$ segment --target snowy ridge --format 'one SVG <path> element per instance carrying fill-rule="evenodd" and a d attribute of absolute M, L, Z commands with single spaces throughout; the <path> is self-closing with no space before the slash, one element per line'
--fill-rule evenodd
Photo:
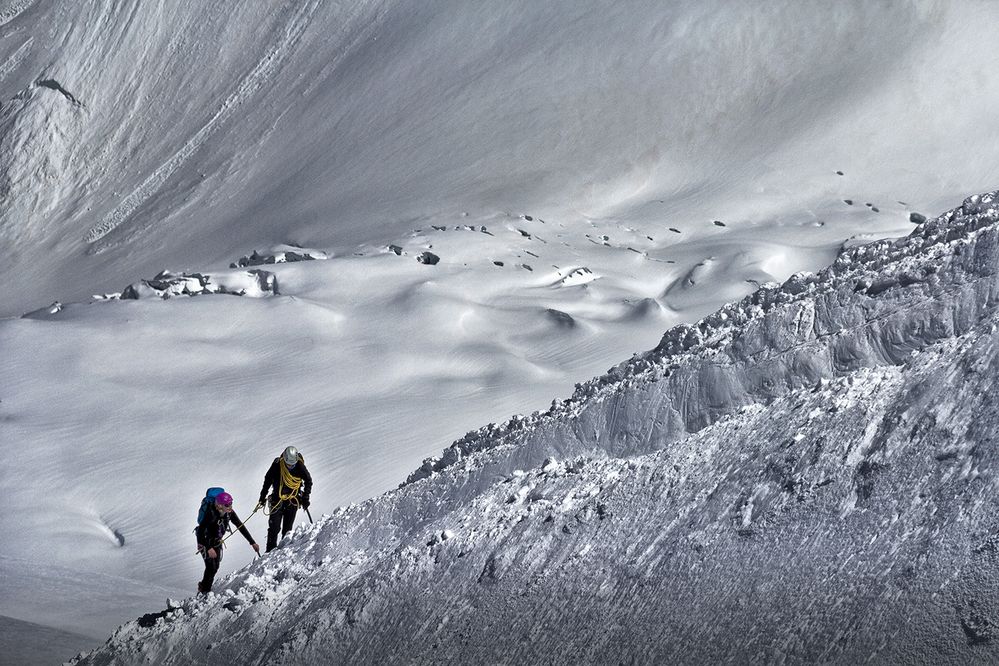
<path fill-rule="evenodd" d="M 959 246 L 969 244 L 984 226 L 994 235 L 997 212 L 993 205 L 997 192 L 969 197 L 961 206 L 917 227 L 908 238 L 880 241 L 844 251 L 831 266 L 815 274 L 796 273 L 782 285 L 767 286 L 691 325 L 681 324 L 669 330 L 655 349 L 633 357 L 599 377 L 578 386 L 572 397 L 528 418 L 516 417 L 502 426 L 491 425 L 468 434 L 438 457 L 430 459 L 406 481 L 410 483 L 442 469 L 474 452 L 520 441 L 530 434 L 577 418 L 584 405 L 619 399 L 622 393 L 648 382 L 665 381 L 673 386 L 664 392 L 683 400 L 691 381 L 712 395 L 694 395 L 693 403 L 654 418 L 674 419 L 668 439 L 696 430 L 746 404 L 768 400 L 782 393 L 863 367 L 901 363 L 913 352 L 942 338 L 961 334 L 978 319 L 975 313 L 964 310 L 988 305 L 974 300 L 939 300 L 922 327 L 906 320 L 909 314 L 893 305 L 899 294 L 876 298 L 894 288 L 913 288 L 927 294 L 941 295 L 939 271 L 945 267 L 979 276 L 994 275 L 995 265 L 961 252 Z M 594 444 L 610 452 L 633 453 L 661 447 L 662 441 L 651 433 L 621 433 L 609 428 L 616 441 L 600 440 Z M 770 356 L 809 343 L 820 343 L 800 350 L 790 366 L 770 367 Z M 736 365 L 756 368 L 735 378 L 719 377 L 720 370 Z M 538 440 L 553 440 L 547 430 Z M 553 438 L 563 443 L 574 434 Z M 765 374 L 758 368 L 766 363 Z"/>
<path fill-rule="evenodd" d="M 299 528 L 285 546 L 224 581 L 220 594 L 184 601 L 125 625 L 102 647 L 75 663 L 261 663 L 486 661 L 743 663 L 808 662 L 972 663 L 996 659 L 993 632 L 999 618 L 996 479 L 999 462 L 994 386 L 999 370 L 996 306 L 999 236 L 990 194 L 930 222 L 905 241 L 853 249 L 817 277 L 799 276 L 726 309 L 689 329 L 673 329 L 655 351 L 624 364 L 548 412 L 472 433 L 399 489 Z"/>

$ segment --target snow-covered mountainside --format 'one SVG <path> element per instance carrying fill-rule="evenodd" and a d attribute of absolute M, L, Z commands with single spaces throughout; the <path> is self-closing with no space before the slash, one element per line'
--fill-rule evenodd
<path fill-rule="evenodd" d="M 290 243 L 349 253 L 360 243 L 391 244 L 414 227 L 463 221 L 481 226 L 501 212 L 525 212 L 577 227 L 604 219 L 641 228 L 653 220 L 700 237 L 714 233 L 713 219 L 730 226 L 783 227 L 784 241 L 801 246 L 816 223 L 886 228 L 911 205 L 924 212 L 986 187 L 999 175 L 995 151 L 999 51 L 990 29 L 999 14 L 991 3 L 926 0 L 889 3 L 780 0 L 765 3 L 635 0 L 619 7 L 596 1 L 473 3 L 454 1 L 353 0 L 349 2 L 183 2 L 0 0 L 0 245 L 5 248 L 0 281 L 19 285 L 0 294 L 0 315 L 17 315 L 53 301 L 79 301 L 169 266 L 182 270 L 213 270 L 257 246 Z"/>
<path fill-rule="evenodd" d="M 210 485 L 227 487 L 243 515 L 252 507 L 268 462 L 287 444 L 303 450 L 317 479 L 313 514 L 367 500 L 397 487 L 423 460 L 482 424 L 537 410 L 683 323 L 689 324 L 767 284 L 829 265 L 844 247 L 908 234 L 921 217 L 999 183 L 999 4 L 968 0 L 776 0 L 742 3 L 719 0 L 579 0 L 479 2 L 452 0 L 260 1 L 0 0 L 0 498 L 0 616 L 0 644 L 89 646 L 163 598 L 190 595 L 202 562 L 190 549 L 192 506 Z M 571 404 L 507 432 L 477 432 L 412 477 L 451 473 L 459 456 L 537 435 L 560 461 L 592 446 L 558 425 Z M 663 424 L 669 433 L 701 425 L 696 411 Z M 253 555 L 247 550 L 225 558 L 222 575 L 241 568 Z M 549 455 L 522 446 L 523 469 Z M 641 431 L 617 445 L 642 452 Z M 638 365 L 619 368 L 621 378 L 646 373 Z M 248 526 L 259 540 L 265 529 L 258 515 Z"/>
<path fill-rule="evenodd" d="M 999 620 L 999 559 L 995 385 L 999 370 L 999 193 L 970 197 L 963 206 L 918 227 L 911 237 L 849 249 L 819 274 L 797 274 L 778 287 L 764 288 L 695 324 L 670 329 L 657 348 L 623 363 L 548 411 L 471 433 L 425 465 L 398 489 L 300 528 L 286 545 L 228 578 L 208 598 L 191 598 L 122 626 L 105 645 L 75 663 L 427 663 L 431 662 L 772 663 L 983 663 L 999 659 L 993 633 Z"/>

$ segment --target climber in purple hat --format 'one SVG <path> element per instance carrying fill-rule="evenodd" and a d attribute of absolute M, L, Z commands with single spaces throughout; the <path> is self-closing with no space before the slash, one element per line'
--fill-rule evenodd
<path fill-rule="evenodd" d="M 232 508 L 233 497 L 228 493 L 214 487 L 205 498 L 196 531 L 198 550 L 205 562 L 205 570 L 203 578 L 198 585 L 198 594 L 207 594 L 211 589 L 222 559 L 225 536 L 230 527 L 230 521 L 235 521 L 239 531 L 247 540 L 255 552 L 259 554 L 259 547 Z M 212 491 L 222 491 L 214 495 L 214 501 L 210 501 L 213 496 Z"/>

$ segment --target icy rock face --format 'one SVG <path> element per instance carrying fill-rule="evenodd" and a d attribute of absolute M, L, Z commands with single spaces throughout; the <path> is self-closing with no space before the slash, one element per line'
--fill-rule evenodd
<path fill-rule="evenodd" d="M 328 259 L 327 253 L 318 250 L 302 248 L 295 246 L 281 245 L 268 252 L 253 251 L 250 255 L 241 257 L 238 261 L 230 264 L 230 268 L 235 268 L 252 266 L 315 260 L 324 260 Z"/>
<path fill-rule="evenodd" d="M 278 293 L 276 276 L 268 271 L 254 270 L 213 275 L 198 273 L 189 273 L 175 274 L 169 271 L 163 271 L 151 280 L 143 280 L 128 286 L 116 297 L 123 299 L 160 298 L 164 299 L 176 296 L 189 296 L 216 293 L 255 297 L 261 297 Z"/>
<path fill-rule="evenodd" d="M 299 528 L 281 548 L 224 581 L 218 595 L 189 600 L 128 624 L 80 664 L 173 663 L 520 663 L 990 663 L 999 660 L 993 629 L 999 622 L 999 524 L 996 380 L 999 375 L 999 222 L 988 194 L 920 227 L 909 238 L 851 249 L 819 275 L 800 275 L 724 308 L 696 325 L 671 329 L 656 349 L 623 363 L 548 411 L 470 433 L 392 492 Z"/>

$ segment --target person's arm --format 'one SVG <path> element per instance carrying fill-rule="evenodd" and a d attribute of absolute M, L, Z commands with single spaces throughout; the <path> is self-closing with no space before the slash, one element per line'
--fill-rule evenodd
<path fill-rule="evenodd" d="M 310 498 L 313 482 L 311 475 L 306 467 L 303 458 L 299 462 L 301 476 L 304 481 L 301 502 L 304 508 L 308 508 L 310 502 Z"/>
<path fill-rule="evenodd" d="M 251 546 L 257 544 L 247 529 L 234 510 L 230 513 L 230 520 L 236 524 L 240 533 L 241 533 Z"/>
<path fill-rule="evenodd" d="M 265 502 L 268 491 L 271 485 L 275 482 L 277 474 L 277 464 L 275 461 L 265 474 L 263 485 L 259 497 L 259 504 L 263 504 Z"/>

